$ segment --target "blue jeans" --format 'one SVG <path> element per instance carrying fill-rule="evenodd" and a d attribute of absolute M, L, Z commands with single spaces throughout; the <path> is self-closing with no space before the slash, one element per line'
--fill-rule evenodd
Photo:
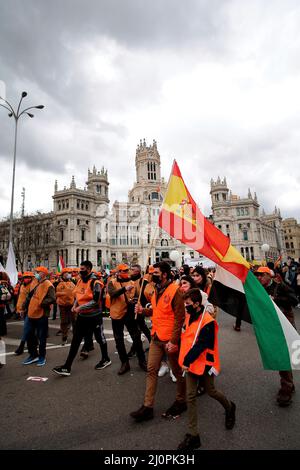
<path fill-rule="evenodd" d="M 39 358 L 45 358 L 46 354 L 46 345 L 48 329 L 48 317 L 44 316 L 38 319 L 34 319 L 27 316 L 24 322 L 24 333 L 23 335 L 24 341 L 27 341 L 31 334 L 35 335 L 36 332 L 39 342 Z M 29 350 L 30 355 L 32 355 L 32 351 Z"/>

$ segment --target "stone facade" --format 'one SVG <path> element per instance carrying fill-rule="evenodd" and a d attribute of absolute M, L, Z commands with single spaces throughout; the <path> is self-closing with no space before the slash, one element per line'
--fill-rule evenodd
<path fill-rule="evenodd" d="M 289 256 L 297 261 L 300 260 L 300 225 L 295 218 L 288 218 L 284 219 L 282 225 L 283 225 L 284 235 L 285 246 L 288 257 Z"/>
<path fill-rule="evenodd" d="M 281 253 L 285 257 L 285 248 L 281 214 L 279 209 L 275 208 L 274 213 L 267 216 L 263 210 L 260 215 L 260 206 L 255 192 L 253 197 L 249 188 L 247 197 L 242 198 L 232 194 L 227 185 L 226 178 L 222 180 L 218 177 L 217 181 L 211 180 L 211 188 L 210 192 L 212 203 L 212 217 L 215 224 L 225 234 L 230 237 L 231 242 L 241 253 L 245 258 L 251 261 L 255 260 L 260 261 L 264 259 L 264 254 L 261 249 L 262 244 L 268 244 L 271 248 L 266 254 L 267 259 L 273 261 L 277 259 Z"/>
<path fill-rule="evenodd" d="M 112 208 L 111 221 L 111 265 L 115 265 L 119 261 L 138 263 L 145 267 L 149 263 L 164 260 L 170 261 L 170 254 L 171 250 L 177 250 L 181 256 L 177 262 L 179 266 L 191 250 L 174 240 L 167 234 L 158 228 L 158 217 L 161 204 L 167 188 L 166 182 L 161 176 L 161 162 L 155 139 L 152 145 L 147 146 L 144 138 L 137 147 L 135 160 L 136 174 L 136 180 L 132 188 L 128 193 L 128 202 L 115 201 Z"/>
<path fill-rule="evenodd" d="M 167 185 L 161 175 L 161 164 L 156 142 L 147 147 L 145 140 L 137 146 L 135 159 L 136 171 L 136 180 L 133 187 L 129 192 L 127 202 L 115 201 L 110 212 L 109 203 L 109 186 L 107 170 L 97 171 L 96 167 L 89 171 L 85 189 L 76 188 L 74 175 L 68 188 L 58 189 L 58 183 L 55 181 L 53 200 L 53 212 L 14 219 L 13 229 L 14 247 L 19 269 L 26 270 L 42 264 L 53 270 L 57 268 L 59 256 L 62 256 L 67 266 L 78 266 L 83 259 L 90 259 L 95 268 L 114 267 L 121 262 L 138 263 L 145 267 L 148 261 L 153 262 L 163 260 L 170 260 L 170 252 L 177 249 L 180 253 L 180 258 L 175 264 L 179 265 L 187 258 L 200 259 L 198 254 L 174 240 L 169 235 L 157 228 L 159 210 Z M 8 249 L 9 221 L 0 222 L 0 262 L 5 263 Z"/>

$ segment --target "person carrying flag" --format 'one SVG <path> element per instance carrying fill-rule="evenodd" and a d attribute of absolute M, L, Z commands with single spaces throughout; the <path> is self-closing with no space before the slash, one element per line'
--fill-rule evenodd
<path fill-rule="evenodd" d="M 154 271 L 152 277 L 152 281 L 156 284 L 155 291 L 151 299 L 152 308 L 143 308 L 140 304 L 136 304 L 135 310 L 137 314 L 143 314 L 147 316 L 152 316 L 152 321 L 151 340 L 148 359 L 147 371 L 146 388 L 143 405 L 136 411 L 130 413 L 130 416 L 137 422 L 152 419 L 154 415 L 153 410 L 158 379 L 158 373 L 164 353 L 166 353 L 172 370 L 177 380 L 176 387 L 176 397 L 175 401 L 166 411 L 162 416 L 166 418 L 177 417 L 187 409 L 186 402 L 186 391 L 185 380 L 182 376 L 182 372 L 178 363 L 179 345 L 180 336 L 185 316 L 184 304 L 179 288 L 178 284 L 172 282 L 171 277 L 171 266 L 166 262 L 160 262 L 153 265 Z"/>
<path fill-rule="evenodd" d="M 208 395 L 218 401 L 225 408 L 225 425 L 226 429 L 233 429 L 235 422 L 235 415 L 236 405 L 230 401 L 219 391 L 215 389 L 214 382 L 214 375 L 218 375 L 220 370 L 220 365 L 218 343 L 218 328 L 216 320 L 207 312 L 202 302 L 202 298 L 201 291 L 197 288 L 193 288 L 186 292 L 183 296 L 185 303 L 186 314 L 184 327 L 181 336 L 181 343 L 179 355 L 179 364 L 186 375 L 188 418 L 189 433 L 186 434 L 184 439 L 178 446 L 177 450 L 192 450 L 201 446 L 200 436 L 198 431 L 197 408 L 197 392 L 199 377 L 203 377 L 204 388 Z"/>

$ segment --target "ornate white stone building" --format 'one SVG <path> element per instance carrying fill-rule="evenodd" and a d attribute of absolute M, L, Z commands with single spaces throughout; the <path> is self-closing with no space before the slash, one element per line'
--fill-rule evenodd
<path fill-rule="evenodd" d="M 285 255 L 284 235 L 280 210 L 275 207 L 274 213 L 267 216 L 263 210 L 260 215 L 258 199 L 255 192 L 253 197 L 249 188 L 247 197 L 242 198 L 232 194 L 227 185 L 226 178 L 222 180 L 219 178 L 215 181 L 211 178 L 211 188 L 210 192 L 212 202 L 213 220 L 216 226 L 225 234 L 230 237 L 232 243 L 241 253 L 245 258 L 251 261 L 255 260 L 260 261 L 265 258 L 261 248 L 263 244 L 269 245 L 270 249 L 266 254 L 268 260 L 276 260 L 280 254 Z"/>
<path fill-rule="evenodd" d="M 119 262 L 138 263 L 144 267 L 150 261 L 170 260 L 171 250 L 177 250 L 180 255 L 176 263 L 178 267 L 183 262 L 195 263 L 204 261 L 196 252 L 172 239 L 157 226 L 158 216 L 167 185 L 161 174 L 161 163 L 156 141 L 148 147 L 144 139 L 137 147 L 135 156 L 136 178 L 133 187 L 128 193 L 128 202 L 115 201 L 110 211 L 109 202 L 109 184 L 107 171 L 103 167 L 99 172 L 94 165 L 93 171 L 89 171 L 85 189 L 76 188 L 74 175 L 68 188 L 59 189 L 56 180 L 53 198 L 53 211 L 45 214 L 41 213 L 31 216 L 25 216 L 15 219 L 13 236 L 15 252 L 19 269 L 26 270 L 42 264 L 55 272 L 60 255 L 68 266 L 78 266 L 82 260 L 89 259 L 96 269 L 107 267 L 115 267 Z M 230 236 L 232 244 L 236 246 L 246 258 L 260 260 L 264 257 L 260 249 L 263 243 L 270 244 L 269 259 L 276 259 L 280 251 L 284 249 L 280 210 L 275 209 L 272 215 L 259 214 L 259 204 L 255 193 L 253 198 L 249 189 L 248 198 L 242 198 L 232 195 L 227 186 L 226 180 L 221 181 L 219 177 L 216 182 L 211 179 L 212 220 L 226 235 Z M 9 221 L 0 222 L 0 262 L 5 263 L 8 249 Z"/>
<path fill-rule="evenodd" d="M 136 180 L 133 187 L 129 192 L 127 202 L 115 201 L 110 212 L 109 203 L 109 185 L 107 171 L 103 168 L 99 172 L 94 165 L 93 171 L 89 171 L 85 189 L 77 189 L 74 175 L 68 188 L 59 189 L 57 181 L 55 183 L 53 199 L 53 211 L 46 214 L 39 213 L 33 216 L 25 216 L 14 220 L 14 246 L 19 269 L 26 270 L 42 263 L 54 271 L 58 264 L 59 256 L 62 256 L 67 266 L 78 266 L 82 260 L 89 259 L 96 268 L 115 267 L 119 262 L 138 263 L 145 267 L 148 261 L 153 262 L 161 260 L 169 260 L 171 250 L 177 249 L 182 256 L 177 263 L 179 266 L 186 256 L 200 257 L 158 229 L 157 224 L 160 206 L 166 189 L 166 183 L 161 176 L 161 164 L 156 142 L 148 147 L 144 139 L 137 147 L 135 160 L 136 170 Z M 0 222 L 0 260 L 5 263 L 8 247 L 9 221 Z"/>
<path fill-rule="evenodd" d="M 286 251 L 288 256 L 295 259 L 296 261 L 300 260 L 300 225 L 295 218 L 288 218 L 283 220 L 283 225 L 285 244 Z"/>

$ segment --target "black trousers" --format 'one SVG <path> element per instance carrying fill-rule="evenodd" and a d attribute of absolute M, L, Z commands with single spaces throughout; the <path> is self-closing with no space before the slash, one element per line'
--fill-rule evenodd
<path fill-rule="evenodd" d="M 78 315 L 75 325 L 74 331 L 69 353 L 67 359 L 65 363 L 66 368 L 70 369 L 79 349 L 82 339 L 87 336 L 91 336 L 94 334 L 96 340 L 100 346 L 101 351 L 102 355 L 102 359 L 108 359 L 107 344 L 103 329 L 103 322 L 102 315 L 100 314 L 94 317 L 86 317 Z"/>
<path fill-rule="evenodd" d="M 136 321 L 134 317 L 134 312 L 130 310 L 120 320 L 112 319 L 112 327 L 117 350 L 120 360 L 122 364 L 128 361 L 128 357 L 125 346 L 124 339 L 124 327 L 126 327 L 133 341 L 133 345 L 137 354 L 139 362 L 145 362 L 145 356 L 141 339 L 141 335 Z"/>
<path fill-rule="evenodd" d="M 2 336 L 6 336 L 7 334 L 7 330 L 5 314 L 5 306 L 1 306 L 0 309 L 0 337 Z"/>
<path fill-rule="evenodd" d="M 145 321 L 145 320 L 144 316 L 139 314 L 137 317 L 136 321 L 139 329 L 141 333 L 144 333 L 150 345 L 151 339 L 151 333 Z M 135 348 L 133 344 L 131 348 L 131 353 L 135 353 Z"/>

